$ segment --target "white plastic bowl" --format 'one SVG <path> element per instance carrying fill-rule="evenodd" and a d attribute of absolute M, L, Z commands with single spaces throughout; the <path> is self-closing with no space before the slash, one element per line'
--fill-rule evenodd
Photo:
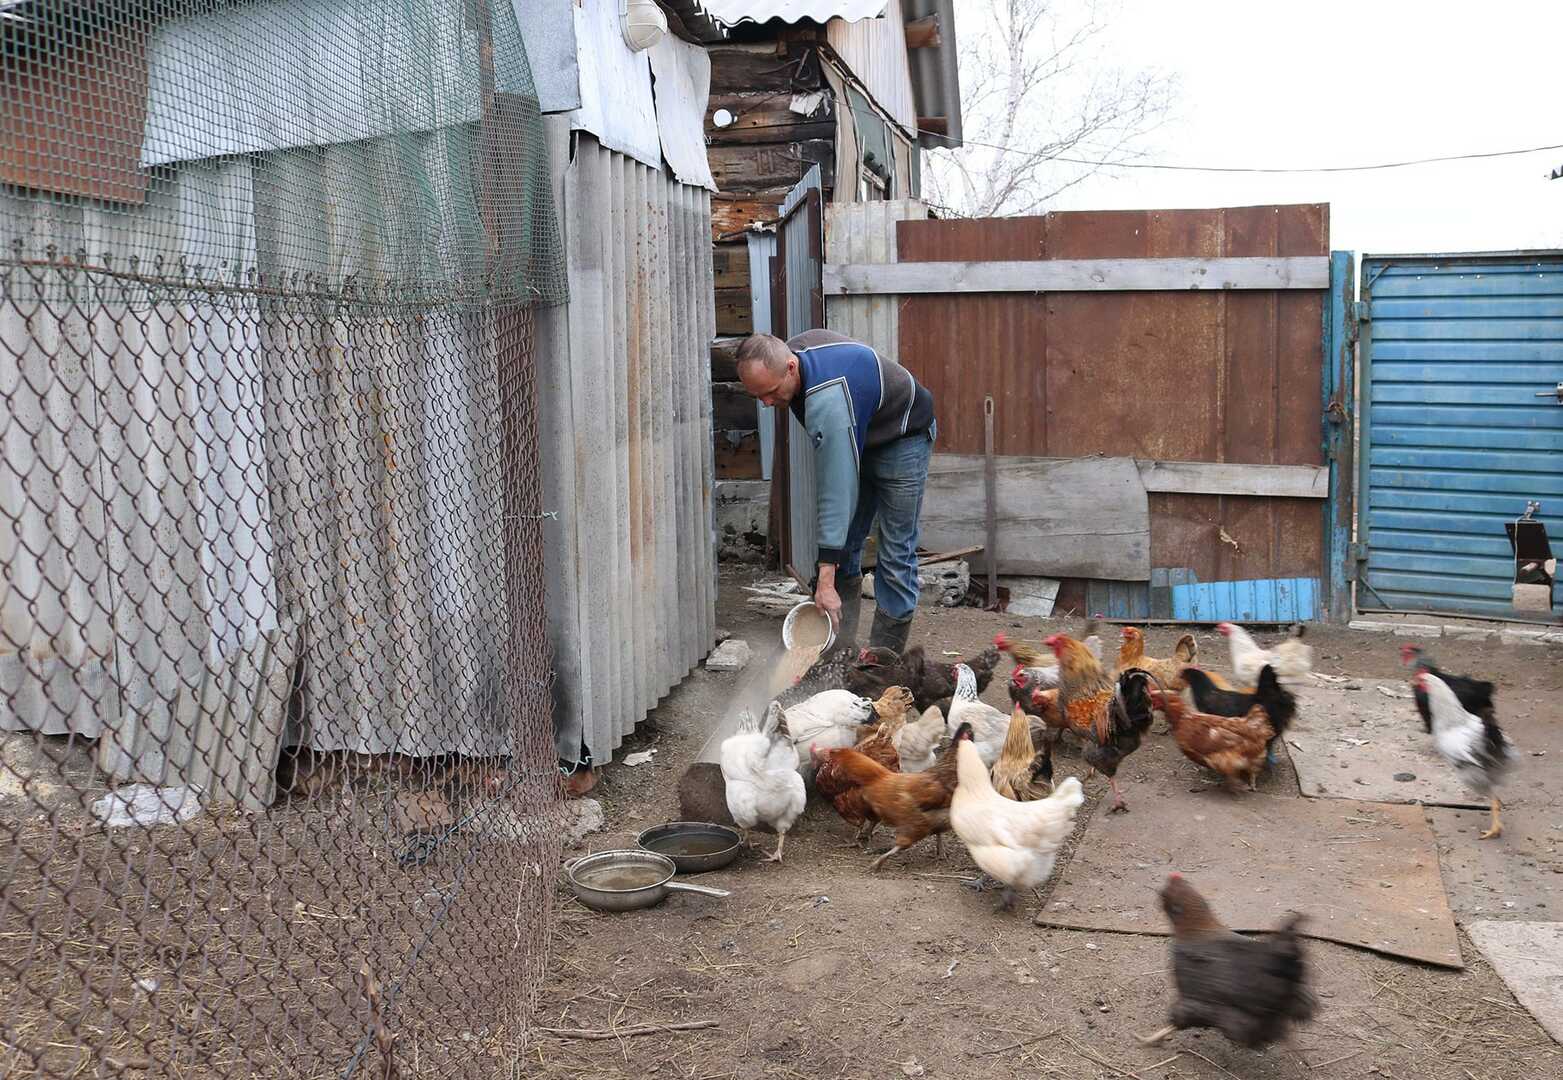
<path fill-rule="evenodd" d="M 817 616 L 825 620 L 827 625 L 827 637 L 821 649 L 822 653 L 828 650 L 834 642 L 835 634 L 835 623 L 811 600 L 806 600 L 793 607 L 785 617 L 782 627 L 782 638 L 785 649 L 794 649 L 794 632 L 799 620 L 804 617 L 806 613 Z"/>

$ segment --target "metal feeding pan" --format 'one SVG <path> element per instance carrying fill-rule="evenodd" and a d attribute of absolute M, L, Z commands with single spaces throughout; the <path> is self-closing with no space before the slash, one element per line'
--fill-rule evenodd
<path fill-rule="evenodd" d="M 690 892 L 721 898 L 731 896 L 729 891 L 671 880 L 678 870 L 672 859 L 651 851 L 616 850 L 603 852 L 566 861 L 563 868 L 574 892 L 584 905 L 598 911 L 621 912 L 656 906 L 672 891 Z"/>
<path fill-rule="evenodd" d="M 734 829 L 708 822 L 679 821 L 668 823 L 644 830 L 638 834 L 637 841 L 641 848 L 671 858 L 681 874 L 701 873 L 718 869 L 731 864 L 738 854 L 740 837 Z"/>

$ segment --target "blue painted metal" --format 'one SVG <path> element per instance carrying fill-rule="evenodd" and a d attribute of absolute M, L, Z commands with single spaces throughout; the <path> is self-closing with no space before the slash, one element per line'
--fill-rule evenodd
<path fill-rule="evenodd" d="M 1111 619 L 1130 620 L 1143 620 L 1151 617 L 1149 583 L 1092 579 L 1087 584 L 1087 611 L 1097 613 Z"/>
<path fill-rule="evenodd" d="M 1347 314 L 1352 311 L 1355 288 L 1355 268 L 1352 253 L 1336 251 L 1331 254 L 1330 288 L 1324 308 L 1323 347 L 1323 450 L 1329 469 L 1329 489 L 1324 518 L 1324 570 L 1321 615 L 1332 622 L 1347 622 L 1352 611 L 1350 553 L 1353 476 L 1351 457 L 1353 451 L 1352 412 L 1355 402 L 1353 332 Z"/>
<path fill-rule="evenodd" d="M 1312 577 L 1180 584 L 1171 588 L 1173 618 L 1181 621 L 1208 622 L 1228 621 L 1289 623 L 1296 621 L 1310 621 L 1320 617 L 1324 591 L 1320 580 Z"/>
<path fill-rule="evenodd" d="M 1554 537 L 1563 538 L 1563 406 L 1539 394 L 1563 382 L 1563 251 L 1485 256 L 1365 257 L 1362 266 L 1362 299 L 1370 318 L 1362 325 L 1358 534 L 1368 556 L 1355 601 L 1360 609 L 1448 612 L 1510 617 L 1513 562 L 1503 525 L 1523 513 L 1527 499 L 1542 501 L 1541 519 Z"/>

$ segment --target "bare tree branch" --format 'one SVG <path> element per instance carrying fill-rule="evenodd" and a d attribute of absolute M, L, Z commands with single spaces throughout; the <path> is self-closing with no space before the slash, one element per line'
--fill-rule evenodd
<path fill-rule="evenodd" d="M 959 150 L 929 152 L 924 180 L 929 201 L 965 217 L 1037 213 L 1058 195 L 1106 168 L 1142 155 L 1149 136 L 1167 119 L 1176 93 L 1175 81 L 1158 71 L 1119 71 L 1106 62 L 1104 34 L 1113 11 L 1111 3 L 1094 3 L 1068 10 L 1056 0 L 972 0 L 960 10 L 972 16 L 960 26 L 965 146 Z"/>

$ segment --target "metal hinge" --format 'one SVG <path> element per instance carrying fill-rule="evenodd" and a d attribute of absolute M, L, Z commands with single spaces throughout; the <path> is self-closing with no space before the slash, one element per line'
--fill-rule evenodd
<path fill-rule="evenodd" d="M 1370 306 L 1368 301 L 1359 300 L 1353 302 L 1352 309 L 1352 316 L 1354 321 L 1361 322 L 1366 322 L 1371 321 Z"/>

